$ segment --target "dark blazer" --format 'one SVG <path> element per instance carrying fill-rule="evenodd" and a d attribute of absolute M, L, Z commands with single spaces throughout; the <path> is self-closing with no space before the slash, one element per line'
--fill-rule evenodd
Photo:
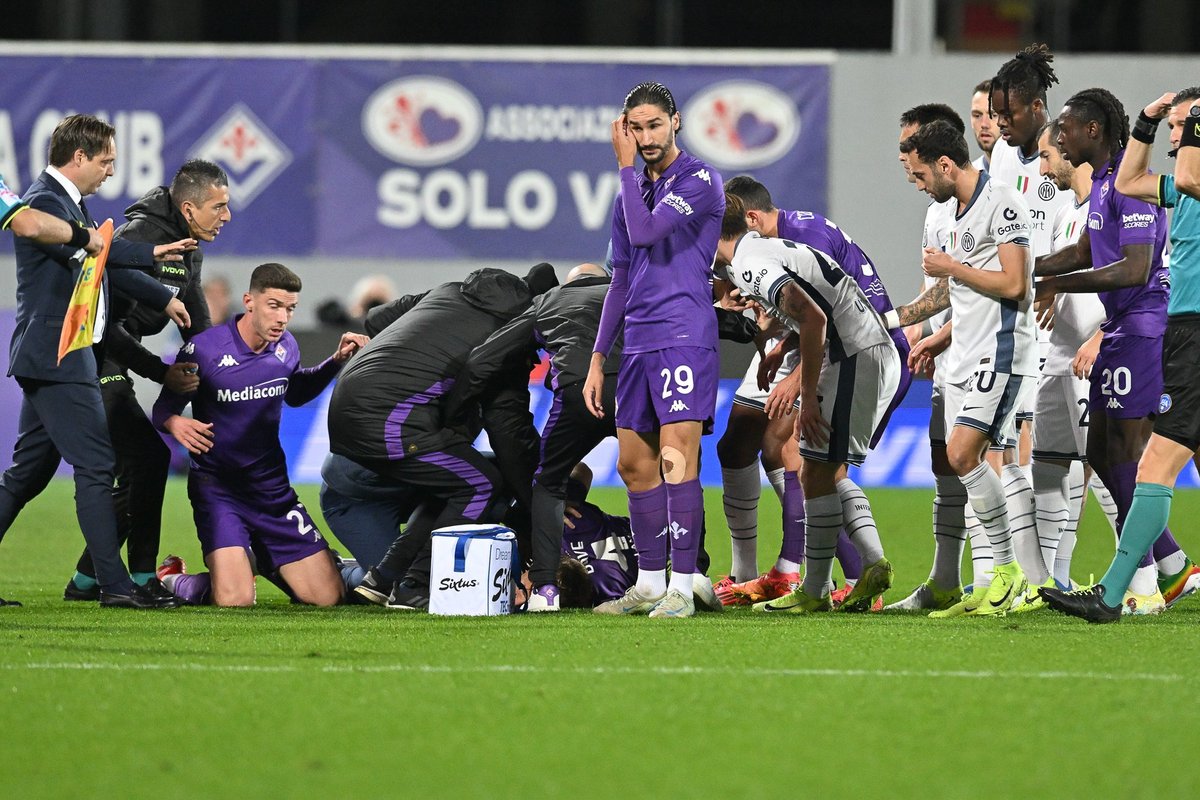
<path fill-rule="evenodd" d="M 74 250 L 66 245 L 44 245 L 27 238 L 16 238 L 15 243 L 17 282 L 17 303 L 16 324 L 10 347 L 9 376 L 65 383 L 94 383 L 97 379 L 97 366 L 92 347 L 82 348 L 66 355 L 60 366 L 57 362 L 58 346 L 65 315 L 79 272 L 80 264 L 71 260 Z M 154 264 L 152 244 L 114 240 L 103 278 L 105 301 L 109 303 L 113 290 L 122 291 L 156 308 L 165 308 L 172 296 L 167 288 L 139 269 L 150 269 Z M 94 226 L 94 220 L 86 219 L 61 184 L 44 171 L 23 196 L 23 200 L 34 208 L 77 225 Z"/>

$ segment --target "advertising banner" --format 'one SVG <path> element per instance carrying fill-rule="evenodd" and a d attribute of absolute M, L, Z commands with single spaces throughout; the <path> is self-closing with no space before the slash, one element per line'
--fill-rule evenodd
<path fill-rule="evenodd" d="M 605 254 L 617 177 L 609 130 L 632 86 L 653 79 L 672 89 L 682 115 L 681 145 L 728 177 L 751 172 L 791 205 L 826 212 L 829 67 L 827 63 L 641 63 L 578 59 L 555 61 L 489 57 L 454 59 L 417 58 L 398 48 L 396 59 L 172 56 L 0 56 L 0 173 L 19 194 L 45 167 L 47 143 L 54 126 L 69 113 L 92 113 L 112 121 L 117 129 L 117 170 L 90 204 L 94 216 L 122 221 L 122 211 L 152 187 L 166 183 L 185 158 L 214 160 L 229 172 L 234 224 L 221 231 L 221 254 L 537 260 L 566 254 L 598 260 Z"/>

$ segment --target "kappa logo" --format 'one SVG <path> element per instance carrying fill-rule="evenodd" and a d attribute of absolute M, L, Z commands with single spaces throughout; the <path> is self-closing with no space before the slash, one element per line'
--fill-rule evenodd
<path fill-rule="evenodd" d="M 231 200 L 238 207 L 246 207 L 292 162 L 293 154 L 261 120 L 243 103 L 237 103 L 190 149 L 193 156 L 214 162 L 224 168 L 228 175 Z"/>
<path fill-rule="evenodd" d="M 460 84 L 442 77 L 424 75 L 404 77 L 386 84 L 374 92 L 363 107 L 360 127 L 372 146 L 381 154 L 399 162 L 415 166 L 435 166 L 456 160 L 471 150 L 482 135 L 484 115 L 478 100 Z"/>
<path fill-rule="evenodd" d="M 221 367 L 225 367 L 238 366 L 240 363 L 228 354 L 224 354 L 216 366 Z"/>
<path fill-rule="evenodd" d="M 684 404 L 682 400 L 676 399 L 670 407 L 669 412 L 672 413 L 689 410 L 688 406 Z"/>
<path fill-rule="evenodd" d="M 706 182 L 707 184 L 711 185 L 711 176 L 707 169 L 702 169 L 698 171 L 693 175 L 699 178 Z"/>
<path fill-rule="evenodd" d="M 735 80 L 713 84 L 696 94 L 683 110 L 683 118 L 688 120 L 688 129 L 684 135 L 690 152 L 721 169 L 743 170 L 765 166 L 775 162 L 789 151 L 798 139 L 801 128 L 800 116 L 793 100 L 781 90 L 768 84 L 755 81 Z"/>
<path fill-rule="evenodd" d="M 689 533 L 688 529 L 681 526 L 676 521 L 672 521 L 669 526 L 672 540 L 677 540 Z"/>
<path fill-rule="evenodd" d="M 1110 397 L 1107 403 L 1107 408 L 1111 410 L 1114 409 L 1122 409 L 1123 405 L 1114 397 Z"/>

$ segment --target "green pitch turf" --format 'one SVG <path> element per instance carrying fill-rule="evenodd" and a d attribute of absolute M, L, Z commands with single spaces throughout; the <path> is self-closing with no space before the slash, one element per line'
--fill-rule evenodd
<path fill-rule="evenodd" d="M 259 607 L 252 610 L 111 611 L 59 599 L 80 545 L 68 483 L 57 481 L 21 515 L 0 548 L 0 595 L 21 599 L 25 608 L 0 608 L 0 797 L 663 797 L 1183 797 L 1195 791 L 1190 765 L 1200 743 L 1189 712 L 1199 685 L 1200 600 L 1188 599 L 1164 616 L 1098 627 L 1050 614 L 937 622 L 914 616 L 761 617 L 744 610 L 683 621 L 599 618 L 583 612 L 491 619 L 450 619 L 356 607 L 322 610 L 293 607 L 271 586 L 260 586 Z M 895 600 L 926 576 L 931 552 L 929 491 L 871 491 L 871 497 L 897 577 Z M 169 486 L 164 549 L 201 564 L 181 481 Z M 1112 551 L 1111 534 L 1094 507 L 1089 507 L 1077 550 L 1076 579 L 1102 572 Z M 1185 547 L 1200 554 L 1195 528 L 1200 495 L 1180 494 L 1172 521 Z M 718 490 L 706 492 L 715 575 L 729 563 Z M 778 544 L 777 502 L 764 497 L 760 564 L 767 566 Z M 622 510 L 623 493 L 598 490 L 594 499 L 612 511 Z M 301 488 L 309 509 L 317 509 L 315 487 Z"/>

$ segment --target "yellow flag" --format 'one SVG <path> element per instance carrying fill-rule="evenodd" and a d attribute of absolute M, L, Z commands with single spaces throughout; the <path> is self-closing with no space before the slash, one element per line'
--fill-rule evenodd
<path fill-rule="evenodd" d="M 93 345 L 93 335 L 102 278 L 113 234 L 113 222 L 109 218 L 98 230 L 104 241 L 104 247 L 98 256 L 87 256 L 83 263 L 67 309 L 58 350 L 58 364 L 69 352 Z"/>

